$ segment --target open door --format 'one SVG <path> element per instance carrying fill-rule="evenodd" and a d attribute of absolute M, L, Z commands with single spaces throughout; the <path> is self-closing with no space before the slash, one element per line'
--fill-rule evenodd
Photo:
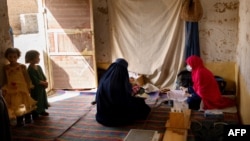
<path fill-rule="evenodd" d="M 46 28 L 47 39 L 49 69 L 51 80 L 52 85 L 52 89 L 82 89 L 97 88 L 97 75 L 95 55 L 94 39 L 93 22 L 92 0 L 44 0 Z"/>

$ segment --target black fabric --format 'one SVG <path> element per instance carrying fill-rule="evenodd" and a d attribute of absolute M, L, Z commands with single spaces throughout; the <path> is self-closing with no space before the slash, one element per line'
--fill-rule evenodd
<path fill-rule="evenodd" d="M 7 107 L 3 97 L 2 96 L 1 92 L 0 95 L 0 125 L 1 123 L 0 128 L 0 140 L 3 141 L 11 141 L 11 134 L 10 123 Z"/>
<path fill-rule="evenodd" d="M 228 123 L 224 122 L 220 122 L 206 121 L 207 120 L 200 122 L 196 121 L 192 121 L 191 124 L 191 129 L 192 133 L 195 137 L 195 141 L 224 141 L 223 134 L 225 124 L 226 125 L 228 125 Z"/>
<path fill-rule="evenodd" d="M 189 108 L 190 109 L 195 110 L 199 110 L 200 108 L 201 99 L 195 92 L 192 87 L 191 85 L 189 88 L 188 86 L 188 93 L 192 95 L 191 97 L 188 97 L 187 101 Z"/>
<path fill-rule="evenodd" d="M 128 124 L 138 119 L 145 119 L 150 111 L 150 107 L 145 103 L 144 99 L 138 98 L 132 96 L 132 86 L 129 81 L 129 77 L 127 68 L 128 64 L 126 60 L 120 58 L 110 65 L 110 66 L 102 77 L 99 84 L 96 95 L 96 101 L 97 107 L 96 120 L 100 123 L 107 126 L 119 126 Z"/>
<path fill-rule="evenodd" d="M 225 79 L 219 76 L 215 76 L 215 78 L 218 84 L 220 90 L 223 95 L 225 92 L 226 84 L 227 84 L 225 80 L 223 80 Z"/>
<path fill-rule="evenodd" d="M 186 33 L 185 50 L 185 61 L 189 56 L 193 55 L 200 56 L 200 52 L 199 35 L 199 31 L 198 22 L 186 22 Z"/>
<path fill-rule="evenodd" d="M 186 70 L 183 70 L 179 72 L 177 76 L 177 83 L 176 81 L 177 85 L 177 89 L 179 89 L 180 86 L 188 88 L 186 87 L 189 87 L 193 85 L 191 74 L 192 73 Z"/>

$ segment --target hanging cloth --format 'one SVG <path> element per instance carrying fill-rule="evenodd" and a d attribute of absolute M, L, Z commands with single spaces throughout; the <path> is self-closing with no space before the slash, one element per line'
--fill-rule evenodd
<path fill-rule="evenodd" d="M 200 2 L 200 0 L 185 0 L 182 7 L 181 14 L 181 19 L 183 19 L 185 21 L 193 22 L 197 22 L 202 18 L 203 14 L 203 10 L 202 6 Z"/>
<path fill-rule="evenodd" d="M 200 56 L 200 52 L 199 35 L 199 27 L 198 22 L 186 22 L 186 31 L 185 48 L 185 58 L 186 60 L 189 56 L 193 55 Z"/>

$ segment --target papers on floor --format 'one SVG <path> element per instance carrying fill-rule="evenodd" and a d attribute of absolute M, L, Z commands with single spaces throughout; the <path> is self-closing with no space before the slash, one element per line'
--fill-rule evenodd
<path fill-rule="evenodd" d="M 160 136 L 160 135 L 157 131 L 153 130 L 149 130 L 137 129 L 131 129 L 127 135 L 124 139 L 123 141 L 158 141 Z"/>
<path fill-rule="evenodd" d="M 146 99 L 150 96 L 146 93 L 142 93 L 144 94 L 136 94 L 135 97 L 144 98 L 142 99 Z"/>
<path fill-rule="evenodd" d="M 166 92 L 165 93 L 160 95 L 160 97 L 161 101 L 168 100 L 172 100 L 181 102 L 186 100 L 187 98 L 187 96 L 186 96 L 184 91 L 180 90 L 170 90 Z"/>
<path fill-rule="evenodd" d="M 207 118 L 223 118 L 224 116 L 223 111 L 221 110 L 205 110 L 204 112 L 204 116 Z"/>

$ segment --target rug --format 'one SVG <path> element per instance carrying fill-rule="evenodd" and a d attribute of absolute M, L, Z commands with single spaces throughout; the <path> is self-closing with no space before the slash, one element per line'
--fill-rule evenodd
<path fill-rule="evenodd" d="M 136 121 L 132 124 L 128 126 L 112 128 L 113 127 L 106 127 L 96 122 L 95 118 L 96 110 L 96 105 L 91 105 L 91 103 L 95 98 L 95 93 L 90 92 L 65 91 L 61 90 L 56 92 L 53 96 L 48 99 L 51 105 L 47 111 L 51 114 L 47 117 L 42 117 L 38 120 L 35 120 L 32 124 L 27 124 L 23 127 L 12 127 L 13 140 L 16 141 L 122 141 L 125 136 L 126 136 L 130 129 L 145 129 L 156 130 L 160 133 L 165 133 L 165 123 L 168 117 L 169 109 L 162 105 L 155 107 L 155 97 L 152 97 L 145 101 L 153 109 L 149 115 L 147 120 Z"/>
<path fill-rule="evenodd" d="M 96 110 L 96 106 L 93 106 L 91 111 L 86 115 L 84 116 L 74 125 L 66 132 L 63 135 L 56 139 L 56 141 L 122 141 L 128 133 L 130 129 L 136 129 L 155 130 L 162 134 L 164 133 L 166 128 L 165 127 L 166 121 L 168 118 L 168 114 L 170 109 L 163 105 L 156 105 L 157 100 L 154 93 L 151 93 L 149 97 L 146 101 L 146 103 L 152 108 L 151 112 L 146 120 L 135 121 L 133 124 L 127 126 L 119 127 L 107 127 L 100 124 L 96 122 L 95 118 Z"/>
<path fill-rule="evenodd" d="M 97 123 L 95 120 L 95 115 L 96 109 L 94 108 L 89 114 L 84 117 L 76 124 L 70 128 L 67 132 L 57 139 L 57 141 L 122 141 L 129 131 L 131 129 L 138 129 L 155 130 L 163 134 L 165 131 L 165 125 L 167 118 L 168 120 L 168 115 L 167 113 L 169 112 L 166 108 L 160 107 L 157 108 L 152 110 L 147 120 L 136 121 L 132 124 L 128 126 L 118 127 L 106 127 Z"/>
<path fill-rule="evenodd" d="M 94 99 L 95 95 L 91 93 L 82 93 L 75 91 L 76 92 L 56 91 L 53 97 L 49 98 L 50 105 L 51 105 L 47 111 L 48 111 L 50 115 L 46 117 L 45 116 L 41 116 L 38 120 L 34 120 L 32 124 L 27 124 L 26 123 L 24 127 L 18 127 L 12 126 L 12 130 L 13 140 L 16 141 L 52 141 L 54 140 L 68 130 L 68 128 L 74 124 L 80 117 L 89 112 L 91 105 L 92 107 L 91 103 Z"/>
<path fill-rule="evenodd" d="M 168 119 L 168 114 L 170 111 L 170 106 L 162 102 L 159 104 L 155 94 L 150 94 L 150 98 L 145 101 L 152 108 L 151 112 L 146 120 L 135 121 L 133 124 L 121 127 L 107 127 L 97 123 L 95 119 L 96 109 L 96 105 L 91 105 L 91 103 L 95 98 L 95 92 L 61 91 L 57 91 L 56 94 L 49 98 L 51 106 L 47 111 L 51 114 L 47 117 L 42 117 L 30 124 L 28 124 L 23 127 L 12 127 L 13 140 L 16 141 L 122 141 L 129 131 L 131 129 L 136 129 L 157 130 L 162 136 L 166 130 L 165 126 Z M 188 141 L 198 141 L 206 139 L 211 139 L 211 141 L 214 139 L 221 139 L 221 132 L 224 125 L 219 123 L 235 124 L 239 124 L 237 113 L 225 113 L 224 118 L 222 119 L 209 119 L 205 118 L 202 111 L 192 111 L 191 116 L 191 126 L 188 132 Z"/>

